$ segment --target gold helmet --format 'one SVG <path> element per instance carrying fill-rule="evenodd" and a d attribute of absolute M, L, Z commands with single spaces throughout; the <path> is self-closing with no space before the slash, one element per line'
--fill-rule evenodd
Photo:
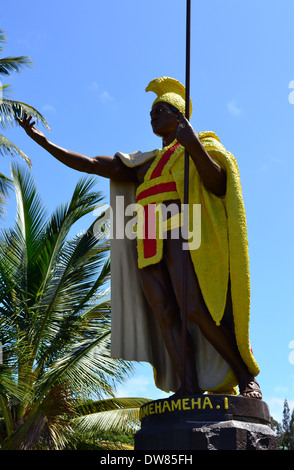
<path fill-rule="evenodd" d="M 183 114 L 185 115 L 185 95 L 186 91 L 184 86 L 180 82 L 175 79 L 168 77 L 160 77 L 151 81 L 148 85 L 145 90 L 146 92 L 151 91 L 155 92 L 157 95 L 157 97 L 151 106 L 158 102 L 165 102 L 170 104 L 179 110 Z M 190 118 L 192 113 L 192 103 L 190 98 Z"/>

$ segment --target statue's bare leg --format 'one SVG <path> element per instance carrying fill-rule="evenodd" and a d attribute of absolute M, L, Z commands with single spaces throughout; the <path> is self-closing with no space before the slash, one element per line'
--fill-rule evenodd
<path fill-rule="evenodd" d="M 142 287 L 146 299 L 154 313 L 161 329 L 164 341 L 166 347 L 179 378 L 181 377 L 182 354 L 182 341 L 180 311 L 173 290 L 169 274 L 166 268 L 164 261 L 139 270 Z M 188 335 L 187 342 L 187 367 L 186 390 L 186 394 L 196 394 L 200 393 L 198 385 L 196 366 L 194 359 L 192 339 Z"/>
<path fill-rule="evenodd" d="M 241 357 L 237 346 L 235 337 L 227 326 L 222 322 L 220 326 L 217 326 L 211 316 L 205 304 L 189 253 L 188 252 L 187 273 L 187 318 L 198 325 L 202 333 L 232 368 L 238 380 L 241 394 L 247 396 L 261 398 L 261 393 L 258 385 L 252 374 L 250 374 L 246 365 Z M 169 273 L 178 304 L 182 307 L 182 291 L 183 287 L 182 283 L 183 263 L 182 239 L 173 239 L 169 236 L 165 242 L 164 261 Z"/>

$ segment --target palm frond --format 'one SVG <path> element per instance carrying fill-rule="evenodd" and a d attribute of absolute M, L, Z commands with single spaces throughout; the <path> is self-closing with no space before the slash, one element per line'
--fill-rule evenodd
<path fill-rule="evenodd" d="M 2 44 L 6 43 L 6 37 L 5 33 L 1 28 L 0 30 L 0 44 L 2 43 Z M 0 51 L 4 50 L 2 49 L 4 48 L 0 45 Z"/>
<path fill-rule="evenodd" d="M 29 170 L 23 171 L 19 165 L 12 165 L 12 176 L 14 183 L 17 202 L 17 211 L 14 234 L 10 236 L 11 245 L 10 246 L 13 254 L 18 262 L 18 266 L 19 292 L 24 300 L 30 297 L 32 301 L 27 306 L 35 301 L 40 280 L 39 278 L 40 274 L 37 261 L 43 238 L 43 231 L 47 221 L 46 211 Z"/>
<path fill-rule="evenodd" d="M 10 76 L 11 72 L 15 72 L 19 73 L 22 67 L 25 66 L 29 66 L 33 65 L 31 59 L 27 56 L 21 56 L 13 57 L 9 56 L 4 58 L 0 59 L 0 75 L 6 75 Z"/>
<path fill-rule="evenodd" d="M 6 85 L 8 84 L 5 85 L 1 85 L 0 88 L 0 95 L 1 99 L 0 101 L 2 101 L 6 96 L 5 97 L 6 93 L 6 92 L 10 87 L 10 85 Z"/>
<path fill-rule="evenodd" d="M 8 191 L 13 189 L 13 181 L 2 173 L 0 173 L 0 193 L 7 197 L 9 193 L 10 192 Z"/>
<path fill-rule="evenodd" d="M 4 30 L 0 29 L 0 53 L 3 49 L 3 48 L 1 44 L 5 44 L 7 42 L 6 35 Z M 20 57 L 24 57 L 27 58 L 30 62 L 30 60 L 31 59 L 26 56 L 22 56 Z"/>
<path fill-rule="evenodd" d="M 58 340 L 60 345 L 60 336 L 67 341 L 70 336 L 70 325 L 74 324 L 76 312 L 80 316 L 80 309 L 75 308 L 88 296 L 89 289 L 94 296 L 93 285 L 96 274 L 100 269 L 106 247 L 99 245 L 99 240 L 93 237 L 90 230 L 70 241 L 65 240 L 74 223 L 94 208 L 96 201 L 102 196 L 96 192 L 89 192 L 95 182 L 91 177 L 79 182 L 69 205 L 56 212 L 48 223 L 45 233 L 44 242 L 39 252 L 37 261 L 42 270 L 41 275 L 42 282 L 39 289 L 37 302 L 35 308 L 38 318 L 34 326 L 36 352 L 42 339 L 43 347 L 45 342 L 50 343 L 50 348 L 53 352 L 55 342 Z M 59 312 L 68 312 L 66 319 Z"/>
<path fill-rule="evenodd" d="M 59 306 L 55 308 L 47 318 L 46 330 L 42 332 L 42 336 L 39 347 L 38 354 L 38 369 L 50 366 L 63 351 L 67 351 L 70 344 L 72 347 L 83 338 L 90 337 L 97 334 L 97 323 L 102 326 L 109 325 L 110 317 L 110 300 L 105 300 L 108 290 L 94 294 L 92 290 L 91 283 L 89 283 L 88 292 L 85 286 L 81 286 L 82 292 L 85 292 L 84 296 L 88 301 L 78 303 L 80 297 L 78 285 L 74 287 L 77 294 L 68 295 L 69 299 L 67 309 L 67 315 L 60 314 L 64 308 L 64 303 L 62 298 Z M 93 283 L 98 290 L 101 283 Z M 40 308 L 37 308 L 39 316 L 42 316 Z M 75 303 L 75 298 L 77 298 L 77 305 Z M 39 331 L 35 324 L 35 330 Z M 92 295 L 88 296 L 90 290 Z M 81 308 L 78 308 L 79 304 Z"/>
<path fill-rule="evenodd" d="M 13 376 L 11 368 L 7 367 L 6 365 L 0 364 L 0 395 L 8 397 L 8 396 L 13 397 L 13 400 L 23 400 L 29 391 L 28 387 L 23 387 L 22 384 L 17 383 Z M 10 400 L 11 402 L 11 397 Z"/>
<path fill-rule="evenodd" d="M 150 401 L 150 399 L 139 397 L 115 397 L 113 398 L 105 398 L 97 401 L 91 400 L 86 400 L 81 403 L 76 403 L 74 407 L 77 415 L 77 420 L 82 416 L 90 414 L 95 413 L 105 412 L 120 409 L 124 409 L 139 408 L 145 404 Z"/>
<path fill-rule="evenodd" d="M 0 103 L 0 127 L 5 128 L 8 126 L 14 126 L 16 117 L 23 118 L 24 113 L 33 116 L 37 123 L 41 123 L 48 129 L 50 129 L 47 121 L 43 115 L 33 107 L 29 104 L 18 101 L 12 100 L 5 98 L 3 98 Z"/>
<path fill-rule="evenodd" d="M 0 219 L 4 217 L 5 213 L 5 209 L 6 203 L 5 199 L 9 194 L 9 190 L 13 189 L 12 180 L 7 177 L 1 173 L 0 174 Z M 1 140 L 1 135 L 0 138 Z"/>
<path fill-rule="evenodd" d="M 0 59 L 0 74 L 5 75 L 10 75 L 11 72 L 17 72 L 19 73 L 21 68 L 24 66 L 31 66 L 32 64 L 31 58 L 25 55 L 21 55 L 23 56 L 19 56 L 11 57 L 11 56 Z M 6 43 L 6 37 L 5 33 L 1 28 L 0 31 L 0 44 L 2 44 Z M 3 49 L 2 45 L 0 45 L 0 51 L 4 50 Z"/>
<path fill-rule="evenodd" d="M 86 434 L 90 437 L 96 436 L 103 431 L 114 431 L 118 430 L 130 432 L 136 432 L 139 427 L 139 411 L 141 406 L 151 400 L 142 398 L 112 398 L 114 399 L 101 400 L 97 402 L 93 402 L 77 408 L 77 412 L 82 412 L 82 416 L 79 416 L 73 419 L 73 423 L 77 432 L 82 434 Z"/>
<path fill-rule="evenodd" d="M 72 432 L 71 419 L 74 414 L 74 410 L 71 404 L 71 399 L 68 391 L 64 384 L 58 384 L 52 388 L 42 401 L 27 409 L 23 423 L 7 438 L 2 447 L 3 450 L 40 450 L 45 448 L 52 450 L 62 450 L 65 446 Z"/>
<path fill-rule="evenodd" d="M 105 285 L 110 279 L 110 260 L 108 257 L 105 261 L 96 280 L 88 292 L 84 297 L 81 302 L 81 303 L 76 306 L 76 309 L 79 309 L 81 311 L 86 308 L 87 308 L 87 304 L 89 300 L 93 298 L 99 290 L 99 300 L 103 298 L 109 298 L 110 293 L 109 292 L 109 287 L 102 291 L 102 289 Z M 89 309 L 83 313 L 84 318 L 85 317 L 91 318 L 91 316 L 96 315 L 95 310 L 95 306 L 94 308 L 92 304 Z M 101 254 L 109 250 L 109 244 L 104 242 L 102 246 Z M 106 300 L 104 305 L 107 309 L 109 305 L 108 300 Z M 102 308 L 102 304 L 99 302 L 100 309 Z"/>
<path fill-rule="evenodd" d="M 50 370 L 44 373 L 40 381 L 40 394 L 44 394 L 48 384 L 56 383 L 60 381 L 71 383 L 77 391 L 79 389 L 81 394 L 97 393 L 101 398 L 102 394 L 114 395 L 114 390 L 115 384 L 121 382 L 132 369 L 132 365 L 110 357 L 110 336 L 111 332 L 109 326 L 92 328 L 91 337 L 79 343 L 68 353 L 51 365 Z"/>
<path fill-rule="evenodd" d="M 5 156 L 3 155 L 7 154 L 11 156 L 17 156 L 21 157 L 31 168 L 31 162 L 28 156 L 12 142 L 7 138 L 4 136 L 0 134 L 0 155 Z M 1 103 L 0 106 L 1 108 Z"/>

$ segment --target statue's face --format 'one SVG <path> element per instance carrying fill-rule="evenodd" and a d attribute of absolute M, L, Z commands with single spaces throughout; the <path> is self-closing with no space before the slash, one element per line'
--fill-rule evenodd
<path fill-rule="evenodd" d="M 176 113 L 172 111 L 167 103 L 161 102 L 157 102 L 152 108 L 150 113 L 151 119 L 151 125 L 154 133 L 161 137 L 165 137 L 175 132 L 177 125 L 177 120 L 178 118 Z"/>

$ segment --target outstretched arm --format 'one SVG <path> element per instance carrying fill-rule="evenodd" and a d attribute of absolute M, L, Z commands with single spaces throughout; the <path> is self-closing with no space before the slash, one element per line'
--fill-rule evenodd
<path fill-rule="evenodd" d="M 62 148 L 51 142 L 50 142 L 42 132 L 34 127 L 35 121 L 32 122 L 32 117 L 25 114 L 22 120 L 17 117 L 17 121 L 20 125 L 33 140 L 46 150 L 58 160 L 69 167 L 79 171 L 97 175 L 119 181 L 137 181 L 136 174 L 132 169 L 125 166 L 119 158 L 111 156 L 97 156 L 93 158 Z"/>
<path fill-rule="evenodd" d="M 210 156 L 200 141 L 196 133 L 187 119 L 180 113 L 179 114 L 177 132 L 176 137 L 179 143 L 185 147 L 195 164 L 200 177 L 205 187 L 217 196 L 224 196 L 226 192 L 226 171 L 218 165 Z"/>

